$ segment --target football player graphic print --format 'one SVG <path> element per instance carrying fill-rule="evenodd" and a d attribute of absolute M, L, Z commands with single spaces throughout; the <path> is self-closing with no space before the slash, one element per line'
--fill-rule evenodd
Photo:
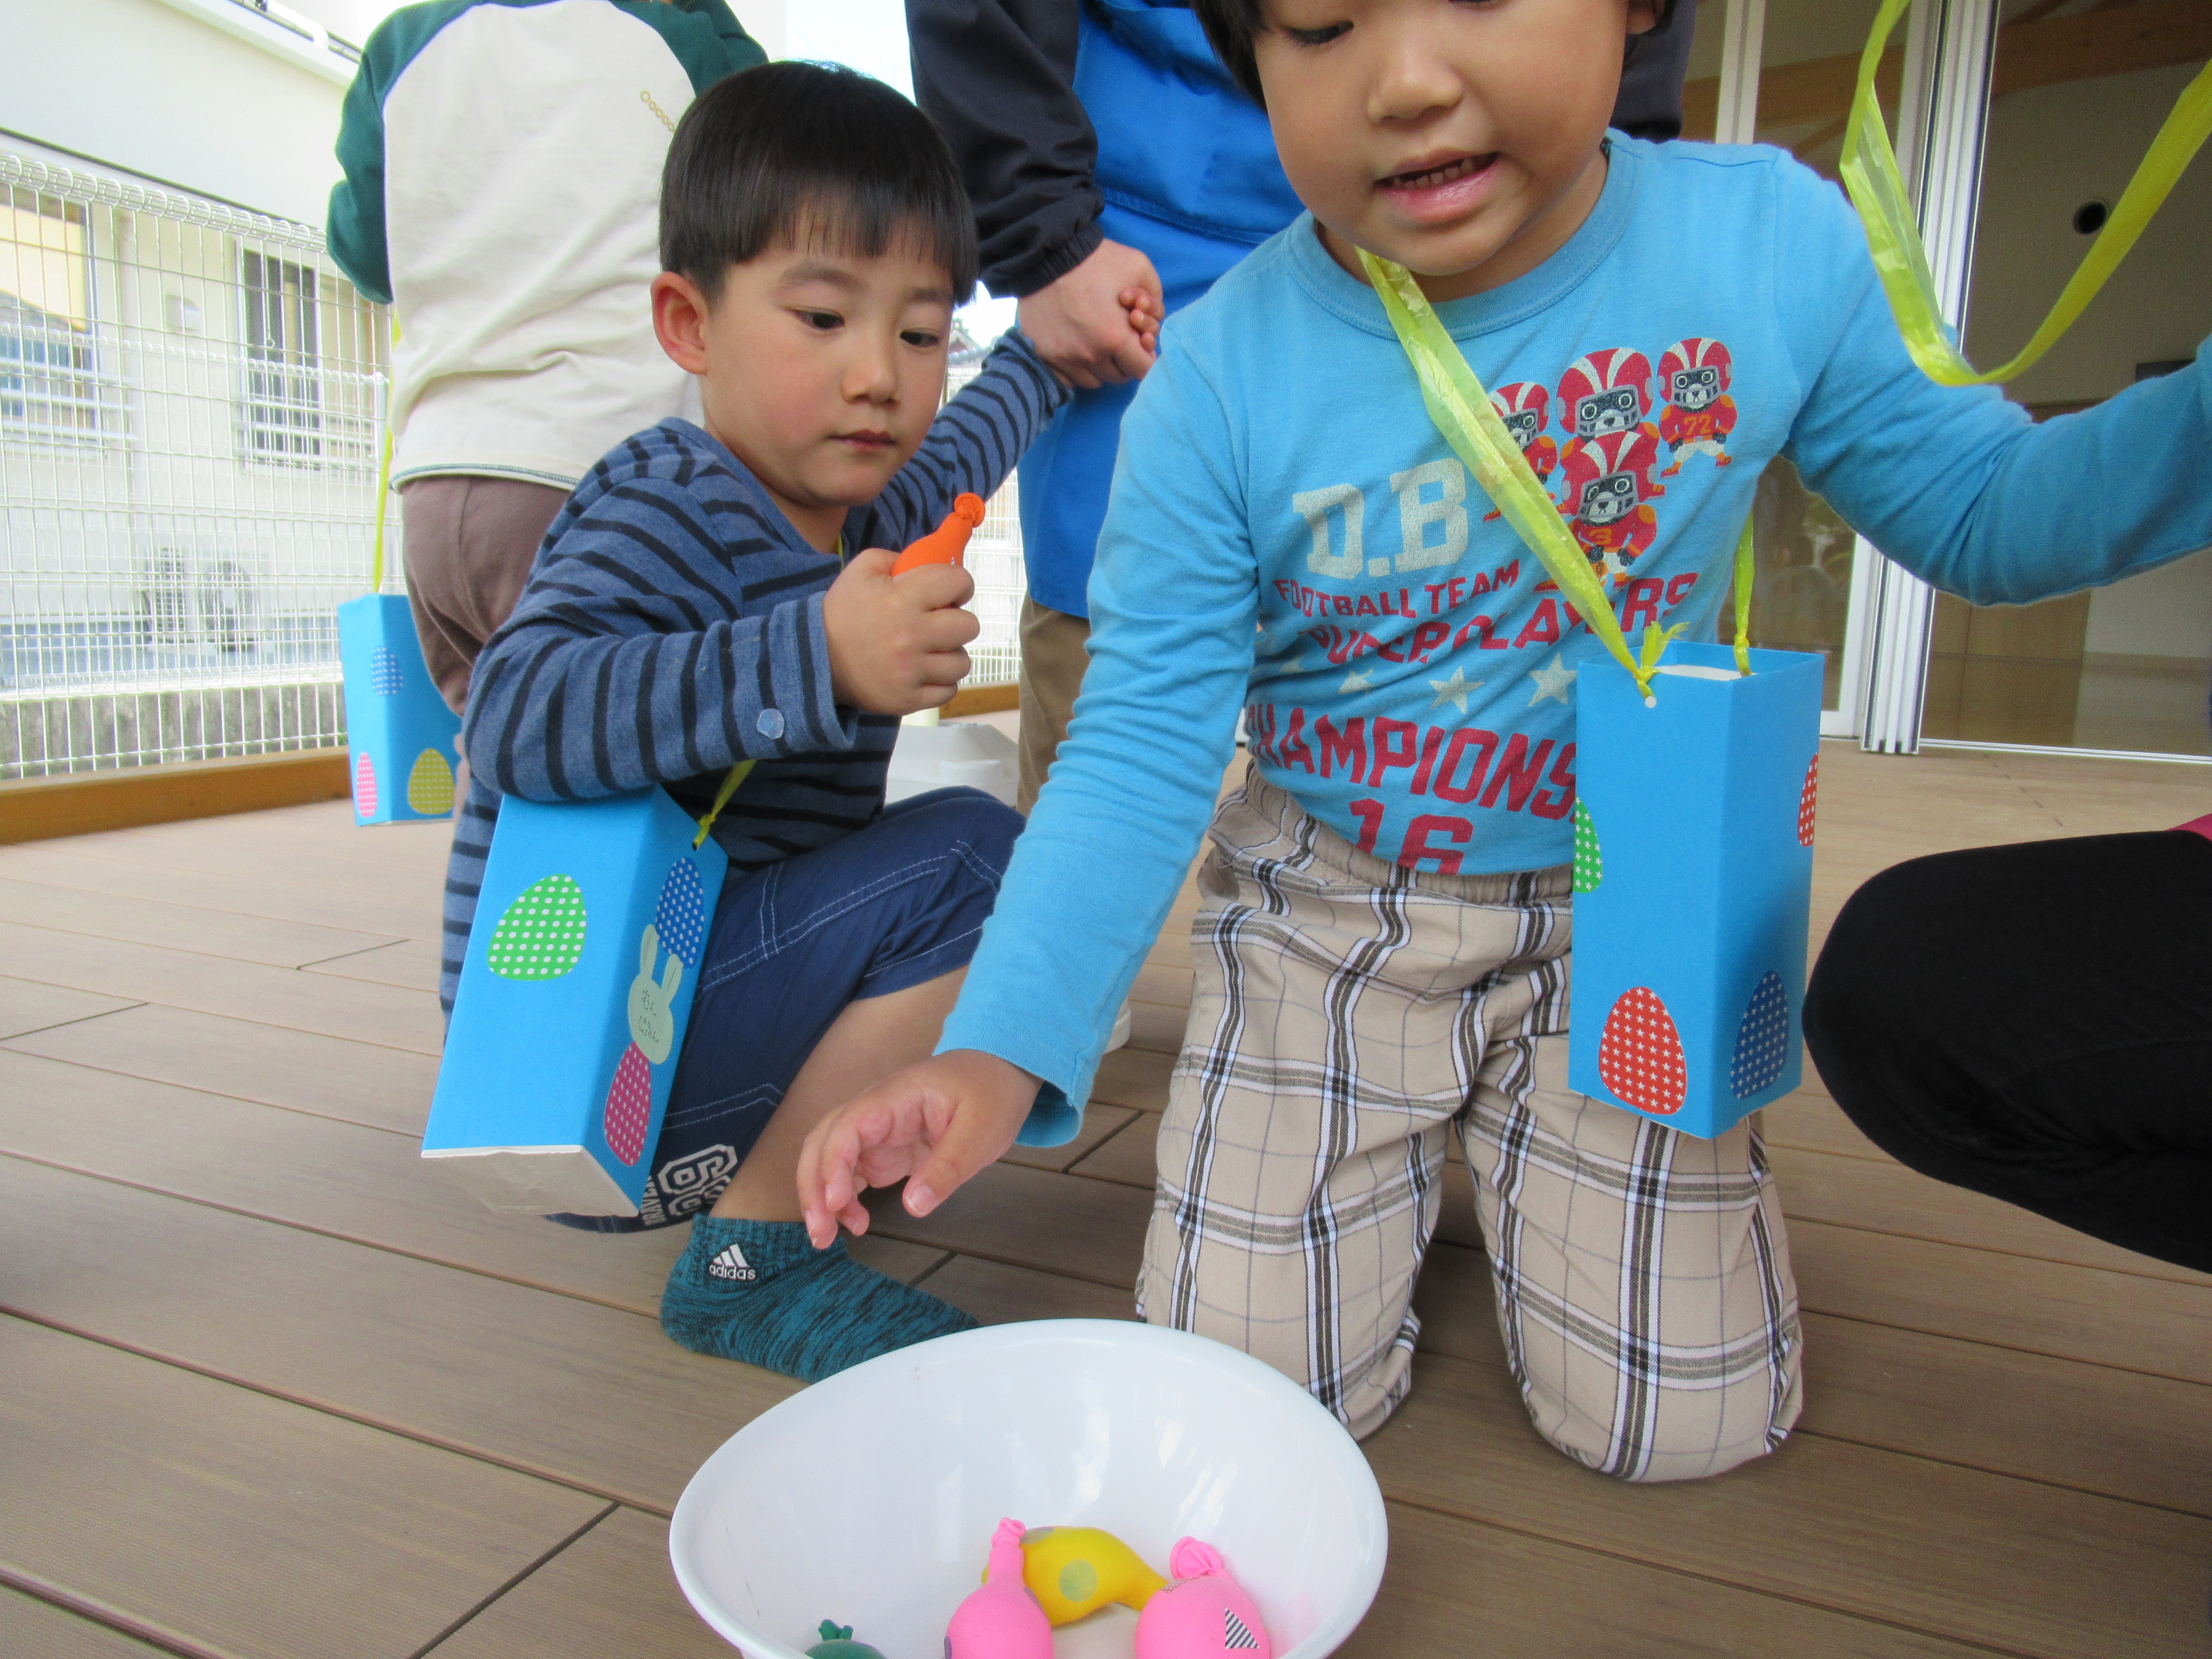
<path fill-rule="evenodd" d="M 1539 481 L 1547 482 L 1558 466 L 1559 451 L 1556 441 L 1542 430 L 1547 422 L 1550 398 L 1545 386 L 1531 380 L 1504 385 L 1489 392 L 1491 403 Z M 1485 523 L 1499 519 L 1502 514 L 1496 507 L 1483 515 Z"/>
<path fill-rule="evenodd" d="M 1570 528 L 1598 574 L 1618 586 L 1627 582 L 1630 565 L 1649 548 L 1656 537 L 1656 516 L 1645 498 L 1659 492 L 1650 476 L 1658 459 L 1657 445 L 1646 427 L 1611 432 L 1571 447 L 1563 464 Z"/>
<path fill-rule="evenodd" d="M 1608 436 L 1639 431 L 1650 440 L 1656 465 L 1660 433 L 1648 418 L 1652 408 L 1650 361 L 1642 353 L 1627 348 L 1607 348 L 1581 356 L 1561 377 L 1558 389 L 1559 422 L 1571 434 L 1561 462 L 1564 466 L 1571 465 L 1578 451 Z M 1578 490 L 1571 486 L 1560 508 L 1570 519 L 1576 517 Z M 1646 477 L 1642 495 L 1647 497 L 1664 495 L 1665 488 Z"/>
<path fill-rule="evenodd" d="M 1729 393 L 1733 375 L 1732 356 L 1723 343 L 1706 337 L 1679 341 L 1662 355 L 1657 373 L 1664 405 L 1658 425 L 1659 436 L 1672 448 L 1671 461 L 1661 477 L 1675 476 L 1691 454 L 1710 455 L 1717 466 L 1729 466 L 1733 459 L 1724 447 L 1738 420 L 1736 404 Z"/>

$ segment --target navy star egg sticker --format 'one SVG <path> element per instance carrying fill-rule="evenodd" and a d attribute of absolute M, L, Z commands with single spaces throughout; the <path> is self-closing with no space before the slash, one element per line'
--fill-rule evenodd
<path fill-rule="evenodd" d="M 1778 1080 L 1784 1068 L 1793 1033 L 1787 993 L 1778 973 L 1770 970 L 1759 981 L 1741 1021 L 1730 1066 L 1730 1082 L 1735 1097 L 1743 1100 L 1762 1091 Z"/>

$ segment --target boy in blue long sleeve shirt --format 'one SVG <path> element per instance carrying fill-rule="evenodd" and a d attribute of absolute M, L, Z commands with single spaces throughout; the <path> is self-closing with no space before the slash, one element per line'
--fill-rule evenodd
<path fill-rule="evenodd" d="M 1565 1086 L 1576 676 L 1599 648 L 1428 422 L 1412 370 L 1358 264 L 1362 247 L 1410 268 L 1550 484 L 1631 633 L 1654 621 L 1712 638 L 1732 548 L 1761 469 L 1779 454 L 1893 558 L 1977 602 L 2021 599 L 2109 581 L 2212 542 L 2212 365 L 2037 428 L 1993 390 L 1937 387 L 1905 353 L 1851 210 L 1834 189 L 1776 150 L 1643 143 L 1605 132 L 1626 36 L 1656 20 L 1650 0 L 1199 0 L 1223 59 L 1268 107 L 1286 173 L 1310 211 L 1171 322 L 1127 424 L 1091 596 L 1093 656 L 1069 742 L 1023 839 L 938 1055 L 857 1098 L 817 1128 L 800 1159 L 801 1197 L 817 1243 L 863 1220 L 854 1187 L 910 1171 L 908 1206 L 928 1209 L 1021 1129 L 1042 1081 L 1082 1102 L 1110 1018 L 1188 867 L 1243 705 L 1255 738 L 1250 774 L 1215 817 L 1194 942 L 1197 989 L 1158 1146 L 1159 1188 L 1137 1293 L 1145 1316 L 1246 1347 L 1304 1383 L 1358 1434 L 1372 1431 L 1404 1395 L 1418 1329 L 1410 1292 L 1436 1219 L 1446 1135 L 1458 1133 L 1474 1181 L 1508 1356 L 1536 1427 L 1571 1457 L 1623 1479 L 1685 1479 L 1721 1471 L 1779 1444 L 1800 1409 L 1802 1341 L 1781 1211 L 1753 1127 L 1703 1141 L 1578 1095 Z"/>

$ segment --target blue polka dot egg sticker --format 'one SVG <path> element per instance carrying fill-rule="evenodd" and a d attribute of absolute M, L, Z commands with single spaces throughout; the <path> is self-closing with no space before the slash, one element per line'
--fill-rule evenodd
<path fill-rule="evenodd" d="M 688 970 L 696 967 L 702 957 L 706 920 L 702 883 L 696 864 L 688 857 L 678 859 L 670 870 L 660 893 L 653 923 L 660 947 L 681 961 Z"/>
<path fill-rule="evenodd" d="M 371 684 L 373 694 L 384 696 L 398 696 L 404 690 L 404 679 L 399 658 L 391 648 L 380 646 L 374 650 L 371 661 Z"/>
<path fill-rule="evenodd" d="M 535 882 L 508 904 L 491 937 L 487 957 L 493 973 L 515 981 L 540 981 L 561 977 L 574 968 L 583 953 L 586 927 L 586 913 L 582 889 L 572 876 L 554 873 Z"/>
<path fill-rule="evenodd" d="M 1780 1077 L 1786 1063 L 1791 1030 L 1788 997 L 1778 972 L 1769 970 L 1758 982 L 1740 1024 L 1730 1064 L 1730 1084 L 1735 1099 L 1746 1099 L 1770 1087 Z"/>

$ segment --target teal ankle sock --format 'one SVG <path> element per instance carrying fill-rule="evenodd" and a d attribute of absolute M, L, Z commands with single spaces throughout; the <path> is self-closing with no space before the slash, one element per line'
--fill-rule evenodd
<path fill-rule="evenodd" d="M 853 1260 L 841 1240 L 826 1251 L 814 1250 L 802 1224 L 701 1217 L 695 1221 L 690 1243 L 672 1269 L 661 1304 L 661 1323 L 672 1340 L 695 1352 L 744 1361 L 812 1382 L 867 1359 L 926 1340 L 975 1328 L 976 1321 L 925 1291 L 902 1284 Z"/>

